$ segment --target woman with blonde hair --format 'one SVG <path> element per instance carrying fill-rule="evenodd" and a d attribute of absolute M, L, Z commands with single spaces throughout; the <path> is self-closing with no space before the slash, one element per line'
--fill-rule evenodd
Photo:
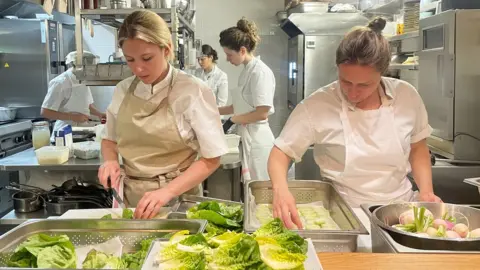
<path fill-rule="evenodd" d="M 387 71 L 391 56 L 388 42 L 381 33 L 387 22 L 378 17 L 366 27 L 357 27 L 345 35 L 336 52 L 336 63 L 338 67 L 338 80 L 319 89 L 296 107 L 290 116 L 270 155 L 268 168 L 274 191 L 274 216 L 280 217 L 289 228 L 302 226 L 293 197 L 288 188 L 286 175 L 290 160 L 299 161 L 308 147 L 314 143 L 314 157 L 323 177 L 331 181 L 348 203 L 354 208 L 364 203 L 384 204 L 394 201 L 408 201 L 417 200 L 431 202 L 442 201 L 433 193 L 430 155 L 426 140 L 431 132 L 425 107 L 421 98 L 413 86 L 404 81 L 381 76 Z M 419 189 L 418 195 L 412 191 L 412 185 L 406 176 L 410 170 Z"/>
<path fill-rule="evenodd" d="M 99 171 L 98 176 L 102 184 L 107 187 L 110 180 L 112 187 L 118 189 L 128 207 L 136 207 L 135 218 L 151 218 L 157 215 L 162 207 L 174 198 L 184 193 L 202 195 L 201 183 L 220 166 L 220 156 L 228 152 L 214 95 L 208 87 L 193 77 L 173 67 L 169 62 L 173 56 L 171 34 L 165 21 L 159 15 L 147 10 L 140 10 L 128 15 L 119 30 L 119 43 L 129 67 L 135 75 L 117 84 L 111 103 L 107 110 L 107 122 L 102 147 L 104 162 Z M 122 158 L 124 171 L 119 168 L 118 153 Z M 202 157 L 197 159 L 198 151 Z"/>
<path fill-rule="evenodd" d="M 227 57 L 227 61 L 236 66 L 243 65 L 243 69 L 238 80 L 238 88 L 232 91 L 232 105 L 219 108 L 220 114 L 225 115 L 235 114 L 223 124 L 226 131 L 233 123 L 238 125 L 238 130 L 242 143 L 242 176 L 244 180 L 269 180 L 268 176 L 267 165 L 268 157 L 274 141 L 274 137 L 268 122 L 268 117 L 274 113 L 274 106 L 273 102 L 276 84 L 274 75 L 271 69 L 262 61 L 253 54 L 260 41 L 257 29 L 254 23 L 243 18 L 237 22 L 237 26 L 231 27 L 225 30 L 220 33 L 220 43 Z"/>

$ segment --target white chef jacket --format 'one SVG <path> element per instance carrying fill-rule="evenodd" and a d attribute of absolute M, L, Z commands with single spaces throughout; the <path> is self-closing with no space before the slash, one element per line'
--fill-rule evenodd
<path fill-rule="evenodd" d="M 342 110 L 342 94 L 337 81 L 318 90 L 299 104 L 291 114 L 280 135 L 275 141 L 275 145 L 298 163 L 308 147 L 314 144 L 314 157 L 323 177 L 333 180 L 345 170 L 345 141 L 340 114 Z M 401 139 L 401 145 L 404 151 L 404 158 L 408 162 L 411 144 L 418 142 L 430 136 L 432 129 L 429 125 L 427 113 L 423 101 L 414 87 L 405 81 L 385 77 L 381 80 L 385 86 L 385 93 L 382 97 L 382 106 L 393 106 L 395 123 L 398 135 Z M 349 105 L 349 110 L 357 110 L 354 105 Z"/>
<path fill-rule="evenodd" d="M 243 87 L 242 95 L 246 102 L 251 106 L 255 108 L 259 106 L 270 106 L 269 115 L 275 113 L 274 104 L 274 98 L 276 82 L 273 71 L 262 61 L 258 57 L 254 57 L 245 67 L 240 74 L 238 81 L 238 86 L 241 90 Z"/>
<path fill-rule="evenodd" d="M 170 105 L 177 122 L 177 126 L 181 136 L 187 144 L 206 158 L 213 158 L 221 156 L 227 153 L 228 149 L 221 124 L 219 112 L 215 101 L 215 97 L 209 87 L 198 79 L 181 71 L 179 71 L 169 97 Z M 133 76 L 120 82 L 115 88 L 111 103 L 106 111 L 107 121 L 104 131 L 104 138 L 112 141 L 116 141 L 116 118 L 121 104 L 131 84 L 135 77 Z M 167 76 L 160 82 L 153 86 L 145 84 L 140 80 L 133 94 L 142 99 L 146 100 L 157 94 L 166 96 L 171 79 L 173 67 L 171 65 Z"/>
<path fill-rule="evenodd" d="M 84 85 L 80 85 L 71 68 L 56 77 L 49 82 L 48 92 L 43 101 L 42 108 L 44 108 L 60 112 L 72 112 L 81 113 L 85 115 L 90 115 L 90 111 L 89 106 L 94 103 L 93 97 L 90 88 Z M 54 132 L 69 124 L 70 125 L 74 125 L 75 123 L 71 121 L 56 120 L 51 138 L 51 141 L 54 141 Z M 74 97 L 71 101 L 72 93 Z"/>
<path fill-rule="evenodd" d="M 213 69 L 207 73 L 201 68 L 195 69 L 194 75 L 199 78 L 203 81 L 206 82 L 213 92 L 216 98 L 216 102 L 218 107 L 226 106 L 228 99 L 228 79 L 227 74 L 217 67 L 217 65 L 213 65 Z"/>

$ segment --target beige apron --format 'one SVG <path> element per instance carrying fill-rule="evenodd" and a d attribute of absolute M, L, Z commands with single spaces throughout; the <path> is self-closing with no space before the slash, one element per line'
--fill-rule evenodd
<path fill-rule="evenodd" d="M 175 82 L 178 71 L 173 69 L 171 82 L 168 88 L 167 97 L 163 98 L 157 93 L 147 100 L 141 99 L 133 94 L 140 79 L 135 78 L 128 90 L 119 110 L 116 128 L 118 150 L 122 158 L 125 169 L 120 182 L 119 193 L 124 195 L 124 200 L 128 207 L 135 207 L 145 193 L 165 187 L 167 183 L 178 176 L 192 164 L 197 156 L 197 152 L 187 145 L 180 134 L 168 98 Z M 187 193 L 202 196 L 201 186 L 190 189 Z"/>

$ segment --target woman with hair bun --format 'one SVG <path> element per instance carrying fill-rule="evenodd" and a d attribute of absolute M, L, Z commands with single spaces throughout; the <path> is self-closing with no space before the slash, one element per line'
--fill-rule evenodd
<path fill-rule="evenodd" d="M 243 18 L 237 22 L 237 26 L 228 28 L 220 33 L 220 43 L 227 57 L 227 61 L 236 66 L 243 65 L 243 69 L 238 81 L 238 88 L 232 91 L 232 105 L 219 108 L 220 114 L 224 115 L 235 114 L 224 125 L 224 130 L 233 123 L 238 124 L 239 133 L 242 143 L 242 176 L 244 180 L 269 180 L 267 168 L 268 157 L 274 141 L 274 136 L 269 126 L 268 119 L 269 115 L 274 114 L 274 108 L 273 101 L 275 89 L 275 78 L 271 69 L 263 62 L 258 58 L 254 56 L 254 52 L 260 40 L 256 27 L 254 23 Z"/>
<path fill-rule="evenodd" d="M 296 107 L 290 116 L 281 134 L 276 140 L 269 159 L 269 171 L 273 185 L 274 195 L 273 204 L 275 217 L 280 217 L 288 228 L 302 227 L 295 204 L 294 198 L 288 189 L 286 175 L 290 160 L 299 161 L 309 146 L 315 144 L 314 157 L 323 177 L 331 181 L 347 202 L 354 208 L 364 203 L 375 204 L 387 204 L 394 201 L 412 201 L 441 202 L 433 192 L 430 155 L 426 140 L 432 130 L 428 123 L 428 116 L 422 100 L 416 89 L 405 81 L 381 76 L 387 71 L 391 57 L 389 43 L 381 34 L 386 23 L 385 19 L 377 18 L 364 27 L 355 28 L 345 35 L 336 52 L 336 63 L 338 67 L 338 80 L 319 89 Z M 412 192 L 412 185 L 407 177 L 410 170 L 419 189 L 418 194 Z"/>
<path fill-rule="evenodd" d="M 206 83 L 212 90 L 216 98 L 217 106 L 221 107 L 226 105 L 228 100 L 228 79 L 227 74 L 217 67 L 217 63 L 218 57 L 217 52 L 210 45 L 204 44 L 201 49 L 202 49 L 202 55 L 198 58 L 198 62 L 201 67 L 195 70 L 194 75 L 199 78 Z"/>

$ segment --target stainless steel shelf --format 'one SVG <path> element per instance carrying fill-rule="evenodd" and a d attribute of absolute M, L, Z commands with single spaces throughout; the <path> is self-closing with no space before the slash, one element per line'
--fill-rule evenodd
<path fill-rule="evenodd" d="M 364 10 L 364 13 L 375 14 L 395 14 L 399 12 L 403 7 L 403 0 L 393 0 L 385 4 L 381 5 L 380 5 Z"/>
<path fill-rule="evenodd" d="M 419 37 L 419 33 L 418 31 L 416 32 L 411 32 L 399 35 L 392 36 L 387 38 L 387 40 L 391 42 L 404 40 L 407 39 L 415 38 Z"/>
<path fill-rule="evenodd" d="M 417 64 L 390 64 L 389 69 L 392 70 L 417 70 L 419 69 L 419 65 Z"/>
<path fill-rule="evenodd" d="M 84 9 L 80 10 L 80 16 L 83 18 L 91 19 L 113 27 L 118 28 L 126 17 L 133 12 L 139 10 L 145 10 L 141 8 L 128 8 L 126 9 Z M 172 9 L 168 8 L 161 9 L 147 9 L 159 15 L 163 18 L 168 22 L 171 22 Z M 184 28 L 193 34 L 195 30 L 193 26 L 189 23 L 187 19 L 179 13 L 177 11 L 177 15 L 180 23 L 179 27 L 180 29 Z"/>
<path fill-rule="evenodd" d="M 135 11 L 140 10 L 144 10 L 141 8 L 128 8 L 126 9 L 84 9 L 80 10 L 80 15 L 87 18 L 90 16 L 115 16 L 115 18 L 119 19 L 123 19 L 128 15 Z M 171 9 L 148 9 L 160 15 L 165 14 L 171 14 Z M 95 20 L 95 17 L 90 18 Z"/>

